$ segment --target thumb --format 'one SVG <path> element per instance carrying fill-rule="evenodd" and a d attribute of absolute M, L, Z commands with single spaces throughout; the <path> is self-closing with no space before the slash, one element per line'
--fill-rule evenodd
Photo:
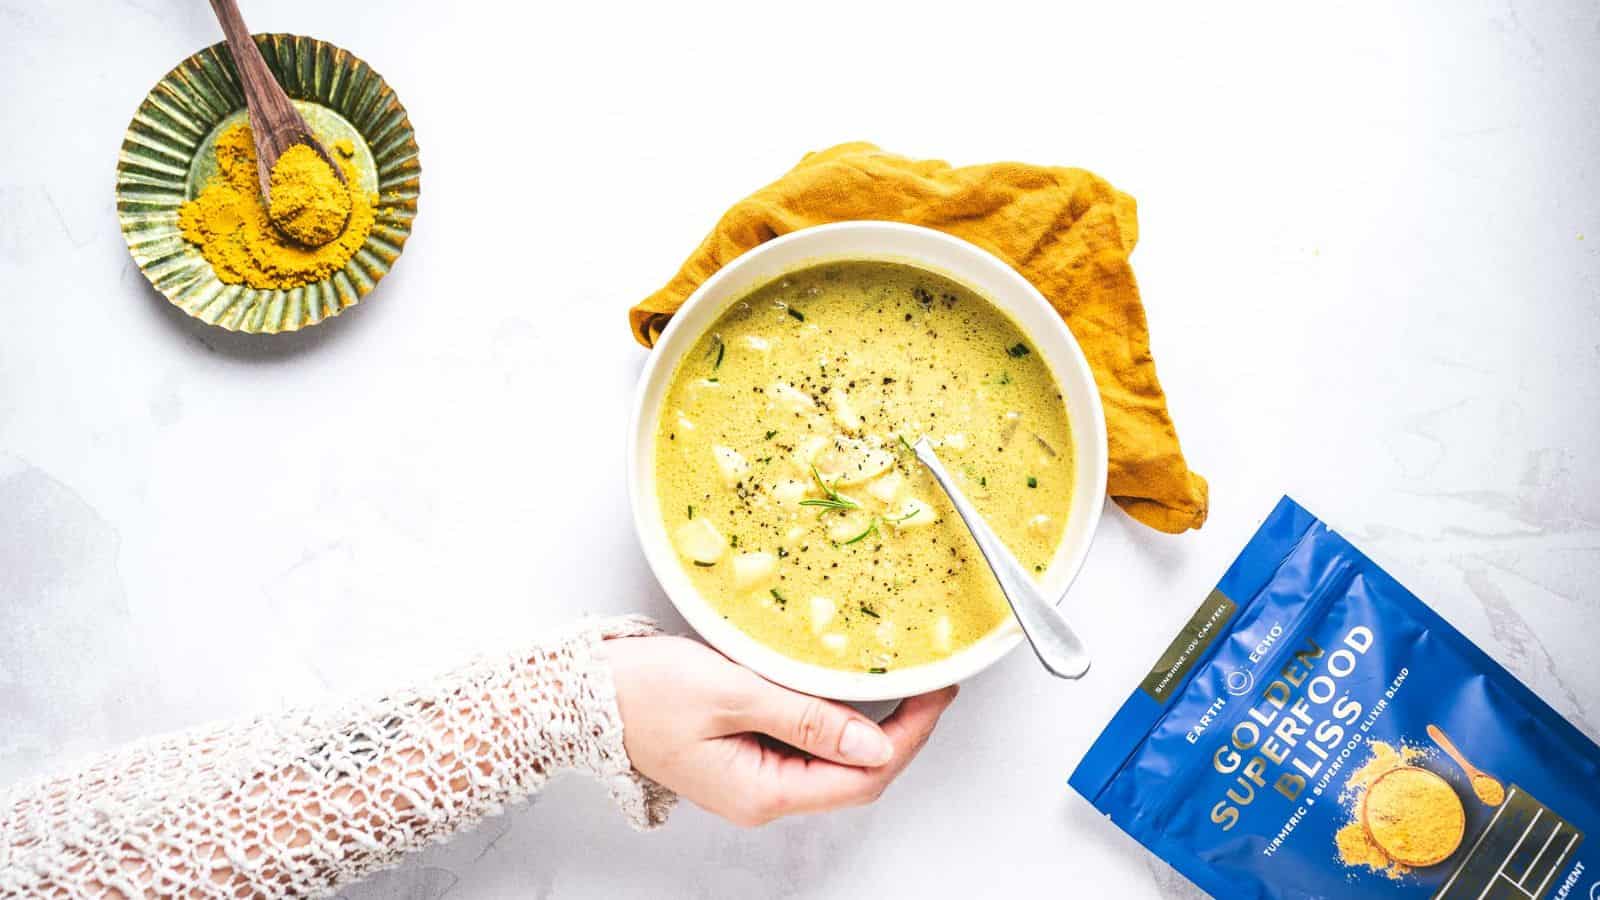
<path fill-rule="evenodd" d="M 894 755 L 894 747 L 879 726 L 858 712 L 846 706 L 788 690 L 756 677 L 746 704 L 735 723 L 738 727 L 768 735 L 814 756 L 847 765 L 875 767 L 888 763 Z"/>

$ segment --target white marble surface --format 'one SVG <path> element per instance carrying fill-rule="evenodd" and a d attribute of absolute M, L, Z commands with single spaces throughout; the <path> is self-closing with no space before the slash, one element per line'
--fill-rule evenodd
<path fill-rule="evenodd" d="M 1143 240 L 1135 258 L 1153 325 L 1155 352 L 1191 462 L 1212 481 L 1213 518 L 1201 533 L 1153 535 L 1113 509 L 1069 606 L 1099 660 L 1083 684 L 1052 682 L 1021 652 L 970 684 L 918 763 L 875 808 L 741 832 L 687 807 L 660 834 L 631 833 L 593 785 L 569 780 L 526 808 L 347 893 L 350 898 L 943 896 L 998 888 L 1134 898 L 1184 896 L 1191 889 L 1066 790 L 1065 778 L 1095 734 L 1279 495 L 1289 491 L 1352 537 L 1593 737 L 1600 732 L 1600 463 L 1600 10 L 1585 0 L 1341 4 L 1296 17 L 1303 4 L 976 4 L 958 9 L 861 3 L 612 5 L 245 2 L 253 27 L 315 34 L 359 52 L 397 87 L 417 129 L 425 172 L 417 231 L 396 271 L 361 308 L 300 336 L 254 340 L 191 323 L 149 290 L 129 260 L 113 215 L 111 175 L 122 131 L 144 92 L 178 59 L 219 37 L 199 0 L 0 0 L 0 694 L 0 783 L 148 732 L 394 683 L 581 612 L 640 610 L 673 619 L 631 536 L 621 475 L 625 407 L 644 353 L 628 339 L 624 309 L 666 278 L 724 206 L 815 148 L 850 138 L 965 163 L 1008 157 L 1091 167 L 1140 199 Z"/>

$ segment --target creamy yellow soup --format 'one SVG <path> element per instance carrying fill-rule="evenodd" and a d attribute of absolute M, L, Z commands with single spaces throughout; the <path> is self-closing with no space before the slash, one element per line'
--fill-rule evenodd
<path fill-rule="evenodd" d="M 657 491 L 668 531 L 691 581 L 720 614 L 759 641 L 801 661 L 847 670 L 885 672 L 938 660 L 981 638 L 1004 621 L 1010 613 L 983 558 L 943 493 L 910 452 L 909 444 L 926 435 L 990 525 L 1036 578 L 1048 566 L 1061 539 L 1072 492 L 1072 442 L 1064 402 L 1047 366 L 1015 323 L 988 301 L 951 279 L 912 266 L 875 262 L 833 262 L 794 272 L 754 290 L 720 317 L 683 358 L 667 391 L 656 439 Z"/>

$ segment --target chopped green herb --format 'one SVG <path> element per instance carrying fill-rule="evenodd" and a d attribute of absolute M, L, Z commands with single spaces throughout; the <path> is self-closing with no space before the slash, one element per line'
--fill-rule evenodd
<path fill-rule="evenodd" d="M 897 433 L 896 438 L 905 450 L 914 454 L 915 452 L 911 444 L 907 442 L 903 436 Z"/>
<path fill-rule="evenodd" d="M 792 307 L 787 307 L 787 314 L 801 322 L 805 321 L 805 315 L 797 309 L 791 306 Z"/>
<path fill-rule="evenodd" d="M 883 667 L 872 667 L 867 670 L 869 674 L 885 674 L 887 671 L 887 669 Z"/>
<path fill-rule="evenodd" d="M 739 539 L 738 535 L 731 535 L 729 539 L 730 546 L 735 547 L 739 547 Z"/>
<path fill-rule="evenodd" d="M 864 614 L 876 619 L 877 618 L 881 618 L 877 612 L 864 604 L 860 604 L 860 611 Z"/>
<path fill-rule="evenodd" d="M 1027 486 L 1030 488 L 1036 488 L 1038 484 L 1037 478 L 1031 475 L 1027 477 Z"/>
<path fill-rule="evenodd" d="M 843 542 L 840 546 L 856 544 L 877 531 L 877 521 L 875 518 L 864 531 L 856 536 Z"/>
<path fill-rule="evenodd" d="M 786 604 L 787 600 L 775 587 L 769 591 L 775 601 L 781 604 Z"/>
<path fill-rule="evenodd" d="M 764 440 L 769 440 L 777 434 L 777 430 L 768 430 L 764 436 Z"/>
<path fill-rule="evenodd" d="M 789 551 L 785 548 L 780 547 L 777 551 L 777 557 L 781 559 L 781 558 L 785 558 L 789 555 Z"/>
<path fill-rule="evenodd" d="M 999 385 L 1008 385 L 1012 383 L 1012 379 L 1009 372 L 1002 372 L 996 382 Z"/>
<path fill-rule="evenodd" d="M 725 351 L 725 345 L 722 341 L 718 340 L 716 350 L 715 360 L 713 364 L 713 371 L 717 370 L 723 362 Z"/>
<path fill-rule="evenodd" d="M 1037 564 L 1033 567 L 1035 572 L 1042 572 L 1044 566 Z"/>
<path fill-rule="evenodd" d="M 695 566 L 700 567 L 707 568 L 715 566 L 715 562 L 702 562 L 697 560 L 693 562 Z"/>
<path fill-rule="evenodd" d="M 713 376 L 706 379 L 707 383 L 718 383 L 719 379 Z"/>
<path fill-rule="evenodd" d="M 695 517 L 695 508 L 692 504 L 687 506 L 687 518 L 691 520 Z"/>
<path fill-rule="evenodd" d="M 1030 349 L 1023 343 L 1020 342 L 1006 349 L 1007 354 L 1013 358 L 1021 358 L 1029 355 Z"/>

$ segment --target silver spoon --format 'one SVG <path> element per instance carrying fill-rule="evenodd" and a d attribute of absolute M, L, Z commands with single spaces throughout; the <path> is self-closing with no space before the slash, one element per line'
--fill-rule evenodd
<path fill-rule="evenodd" d="M 962 493 L 935 453 L 925 435 L 914 443 L 913 452 L 946 493 L 969 530 L 992 571 L 1022 630 L 1039 660 L 1049 672 L 1061 678 L 1076 679 L 1083 676 L 1090 667 L 1091 659 L 1082 643 L 1056 608 L 1046 600 L 1027 572 Z"/>

